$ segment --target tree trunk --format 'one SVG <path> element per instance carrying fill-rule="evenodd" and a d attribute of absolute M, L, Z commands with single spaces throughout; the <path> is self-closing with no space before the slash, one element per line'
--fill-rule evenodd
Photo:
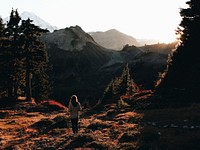
<path fill-rule="evenodd" d="M 13 98 L 13 82 L 12 77 L 9 77 L 8 82 L 8 96 L 9 98 Z"/>
<path fill-rule="evenodd" d="M 26 61 L 26 100 L 31 101 L 32 94 L 31 96 L 32 93 L 31 90 L 31 80 L 30 65 L 29 59 L 27 56 Z"/>

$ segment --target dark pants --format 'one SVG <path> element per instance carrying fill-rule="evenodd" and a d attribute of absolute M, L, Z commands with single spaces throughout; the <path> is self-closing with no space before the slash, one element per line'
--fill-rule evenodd
<path fill-rule="evenodd" d="M 78 118 L 71 118 L 72 127 L 73 133 L 78 133 Z"/>

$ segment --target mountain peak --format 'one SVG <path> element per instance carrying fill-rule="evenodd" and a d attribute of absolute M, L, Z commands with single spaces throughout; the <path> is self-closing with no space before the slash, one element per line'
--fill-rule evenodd
<path fill-rule="evenodd" d="M 39 17 L 35 14 L 31 12 L 25 11 L 21 13 L 20 16 L 22 20 L 27 20 L 29 17 L 32 21 L 33 19 L 33 23 L 43 29 L 47 29 L 51 32 L 54 32 L 52 31 L 59 29 L 55 26 L 52 26 L 52 25 L 45 21 L 41 18 Z M 7 17 L 3 19 L 3 20 L 5 24 L 8 20 L 9 22 L 9 17 Z"/>
<path fill-rule="evenodd" d="M 125 34 L 115 29 L 110 29 L 110 30 L 103 32 L 91 32 L 90 34 L 97 43 L 102 46 L 109 49 L 122 50 L 123 46 L 128 44 L 129 45 L 133 45 L 138 46 L 139 44 L 136 39 L 131 36 Z"/>
<path fill-rule="evenodd" d="M 77 26 L 70 26 L 68 29 L 68 27 L 64 29 L 56 30 L 55 32 L 44 35 L 43 38 L 46 42 L 57 45 L 58 47 L 59 48 L 68 51 L 78 50 L 79 51 L 83 49 L 83 48 L 86 44 L 88 42 L 95 44 L 97 44 L 96 43 L 91 36 L 84 31 L 81 27 Z"/>
<path fill-rule="evenodd" d="M 33 23 L 38 26 L 44 29 L 48 29 L 51 33 L 52 32 L 58 28 L 56 26 L 52 26 L 52 25 L 45 21 L 44 20 L 33 13 L 31 12 L 25 11 L 20 15 L 23 21 L 24 20 L 25 20 L 29 18 L 34 21 L 33 22 Z"/>
<path fill-rule="evenodd" d="M 116 29 L 111 29 L 106 31 L 107 32 L 121 32 Z"/>
<path fill-rule="evenodd" d="M 25 11 L 21 13 L 22 16 L 26 16 L 24 15 L 31 16 L 35 16 L 37 15 L 31 12 Z"/>

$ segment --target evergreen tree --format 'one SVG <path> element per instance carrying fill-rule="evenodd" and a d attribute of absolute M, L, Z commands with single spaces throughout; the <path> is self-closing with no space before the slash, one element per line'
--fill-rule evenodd
<path fill-rule="evenodd" d="M 121 76 L 122 82 L 120 88 L 120 92 L 121 90 L 120 94 L 123 95 L 132 95 L 132 94 L 137 92 L 139 89 L 140 88 L 136 85 L 131 77 L 128 65 L 127 63 L 123 71 Z"/>
<path fill-rule="evenodd" d="M 139 91 L 139 87 L 135 84 L 132 78 L 131 78 L 129 69 L 128 64 L 127 64 L 123 70 L 121 76 L 119 77 L 117 77 L 109 83 L 104 92 L 103 99 L 118 99 L 123 95 L 127 95 L 129 96 Z"/>
<path fill-rule="evenodd" d="M 180 42 L 176 50 L 169 58 L 168 62 L 168 66 L 164 74 L 161 75 L 161 79 L 158 82 L 156 89 L 156 93 L 164 98 L 168 101 L 172 101 L 180 104 L 182 103 L 195 102 L 199 101 L 200 79 L 200 43 L 200 4 L 198 0 L 191 0 L 185 3 L 189 5 L 189 8 L 181 9 L 180 14 L 182 16 L 182 20 L 178 29 L 176 33 L 180 35 Z"/>
<path fill-rule="evenodd" d="M 22 31 L 22 36 L 21 40 L 23 44 L 23 51 L 25 60 L 26 88 L 26 95 L 28 100 L 30 100 L 33 94 L 34 94 L 33 96 L 37 99 L 44 99 L 48 98 L 49 94 L 49 90 L 51 90 L 51 88 L 49 84 L 47 72 L 48 66 L 48 57 L 44 44 L 40 41 L 39 36 L 43 33 L 48 31 L 44 30 L 33 24 L 32 25 L 32 20 L 28 19 L 22 21 L 22 24 L 20 28 Z M 33 85 L 33 89 L 32 89 L 32 85 Z M 33 90 L 33 93 L 32 94 L 32 90 Z M 32 79 L 32 84 L 31 82 Z"/>
<path fill-rule="evenodd" d="M 18 25 L 21 19 L 18 14 L 17 9 L 16 11 L 12 10 L 10 15 L 10 19 L 7 24 L 6 28 L 3 30 L 2 34 L 3 38 L 1 40 L 1 63 L 2 61 L 1 70 L 2 76 L 5 76 L 2 78 L 1 79 L 5 88 L 5 95 L 7 95 L 9 97 L 14 97 L 18 91 L 19 79 L 21 75 L 21 73 L 19 73 L 19 65 L 21 65 L 19 58 L 18 60 L 19 47 L 18 42 L 20 33 L 19 29 L 19 25 Z"/>
<path fill-rule="evenodd" d="M 0 22 L 0 31 L 1 35 L 0 40 L 1 47 L 0 48 L 0 68 L 1 72 L 0 77 L 0 90 L 2 96 L 11 97 L 16 97 L 19 95 L 26 95 L 27 99 L 30 100 L 32 96 L 37 99 L 44 99 L 48 98 L 51 87 L 49 83 L 47 72 L 49 68 L 48 63 L 48 56 L 44 45 L 39 38 L 42 33 L 47 32 L 47 30 L 44 30 L 34 25 L 30 19 L 24 20 L 19 24 L 21 19 L 17 11 L 12 10 L 10 15 L 10 19 L 8 22 L 6 28 L 1 31 L 2 24 Z"/>
<path fill-rule="evenodd" d="M 112 97 L 113 93 L 112 90 L 113 92 L 112 87 L 114 80 L 112 79 L 110 83 L 109 83 L 104 91 L 103 98 L 108 98 Z"/>
<path fill-rule="evenodd" d="M 0 38 L 4 37 L 3 36 L 3 31 L 5 28 L 5 26 L 3 22 L 3 20 L 0 16 Z"/>
<path fill-rule="evenodd" d="M 3 76 L 3 71 L 2 73 L 4 63 L 3 62 L 3 57 L 4 59 L 3 54 L 3 40 L 4 36 L 3 38 L 3 32 L 5 28 L 5 26 L 4 26 L 2 18 L 0 16 L 0 72 L 1 70 L 0 77 L 0 99 L 5 91 L 5 87 L 3 86 L 4 84 L 4 80 L 3 80 L 5 76 Z"/>

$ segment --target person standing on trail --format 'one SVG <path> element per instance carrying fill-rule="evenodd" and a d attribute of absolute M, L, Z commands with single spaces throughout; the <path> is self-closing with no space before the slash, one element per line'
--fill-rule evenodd
<path fill-rule="evenodd" d="M 82 110 L 81 105 L 78 101 L 78 99 L 76 95 L 72 95 L 70 100 L 68 109 L 72 125 L 72 129 L 74 134 L 77 134 L 78 132 L 78 125 L 79 115 L 79 111 L 80 111 Z"/>

